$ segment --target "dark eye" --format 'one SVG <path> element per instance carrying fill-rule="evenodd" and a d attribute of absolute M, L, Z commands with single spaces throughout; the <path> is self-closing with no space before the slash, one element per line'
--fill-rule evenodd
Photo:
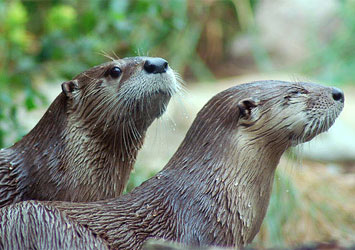
<path fill-rule="evenodd" d="M 118 78 L 121 74 L 122 72 L 120 68 L 116 66 L 112 68 L 111 68 L 109 72 L 109 75 L 113 78 Z"/>
<path fill-rule="evenodd" d="M 296 95 L 301 94 L 301 91 L 299 90 L 295 90 L 290 92 L 292 95 Z"/>
<path fill-rule="evenodd" d="M 294 95 L 307 94 L 309 92 L 307 90 L 303 89 L 296 89 L 290 92 L 293 96 Z"/>

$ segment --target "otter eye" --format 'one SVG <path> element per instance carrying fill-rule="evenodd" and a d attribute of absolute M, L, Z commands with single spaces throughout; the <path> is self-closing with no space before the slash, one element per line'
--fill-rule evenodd
<path fill-rule="evenodd" d="M 109 75 L 113 78 L 118 78 L 121 74 L 122 72 L 120 68 L 116 66 L 112 68 L 111 68 L 109 72 Z"/>
<path fill-rule="evenodd" d="M 289 92 L 293 95 L 297 95 L 301 94 L 301 91 L 299 90 L 296 90 Z"/>
<path fill-rule="evenodd" d="M 296 89 L 292 91 L 291 90 L 290 94 L 295 95 L 307 94 L 309 92 L 307 90 L 303 89 Z"/>

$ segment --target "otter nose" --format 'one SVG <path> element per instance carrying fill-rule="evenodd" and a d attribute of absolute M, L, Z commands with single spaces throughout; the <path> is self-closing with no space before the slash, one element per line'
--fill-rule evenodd
<path fill-rule="evenodd" d="M 168 62 L 165 60 L 161 58 L 150 58 L 146 60 L 144 64 L 144 69 L 147 73 L 151 73 L 155 74 L 160 73 L 164 73 L 167 71 L 168 67 Z"/>
<path fill-rule="evenodd" d="M 332 90 L 332 96 L 335 101 L 340 101 L 340 102 L 344 103 L 344 96 L 343 91 L 337 88 L 333 87 Z"/>

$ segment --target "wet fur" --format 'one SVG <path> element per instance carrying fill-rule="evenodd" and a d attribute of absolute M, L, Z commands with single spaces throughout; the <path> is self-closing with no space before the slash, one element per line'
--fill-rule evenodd
<path fill-rule="evenodd" d="M 0 209 L 1 222 L 0 235 L 3 246 L 8 246 L 25 237 L 28 231 L 40 224 L 41 230 L 46 233 L 45 224 L 55 219 L 47 219 L 47 213 L 72 221 L 70 233 L 86 229 L 92 232 L 92 236 L 82 235 L 80 248 L 91 248 L 93 239 L 99 237 L 106 242 L 99 246 L 104 249 L 107 245 L 112 249 L 139 249 L 146 240 L 154 238 L 176 241 L 186 245 L 199 246 L 241 247 L 251 242 L 259 230 L 268 206 L 275 170 L 282 154 L 290 146 L 310 140 L 319 133 L 328 129 L 342 110 L 344 104 L 332 99 L 331 88 L 309 83 L 293 83 L 274 81 L 268 81 L 240 85 L 222 92 L 212 98 L 198 114 L 181 145 L 163 170 L 130 193 L 115 199 L 88 203 L 46 202 L 30 201 Z M 58 244 L 69 244 L 64 234 L 54 239 L 52 243 L 53 248 L 58 248 Z M 29 214 L 35 219 L 29 224 L 22 224 L 20 220 Z M 14 233 L 12 238 L 8 237 L 10 231 Z M 41 209 L 31 209 L 40 205 Z M 63 222 L 60 230 L 66 226 Z M 13 225 L 8 225 L 9 220 Z"/>
<path fill-rule="evenodd" d="M 0 207 L 19 201 L 32 199 L 41 200 L 92 201 L 115 197 L 121 194 L 134 164 L 137 154 L 143 143 L 146 130 L 153 121 L 163 113 L 172 95 L 176 92 L 178 87 L 173 71 L 169 68 L 165 74 L 148 74 L 143 69 L 143 64 L 147 58 L 136 58 L 126 58 L 99 65 L 80 74 L 69 82 L 63 84 L 63 91 L 50 106 L 45 114 L 33 130 L 13 146 L 0 151 Z M 122 75 L 117 79 L 112 79 L 108 73 L 113 66 L 119 66 L 122 70 Z"/>

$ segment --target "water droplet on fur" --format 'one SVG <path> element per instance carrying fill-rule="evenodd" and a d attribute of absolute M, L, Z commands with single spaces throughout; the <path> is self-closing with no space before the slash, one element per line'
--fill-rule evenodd
<path fill-rule="evenodd" d="M 248 206 L 249 209 L 251 207 L 251 203 L 248 203 L 247 207 Z"/>
<path fill-rule="evenodd" d="M 218 182 L 219 180 L 219 178 L 216 178 L 215 181 Z"/>
<path fill-rule="evenodd" d="M 240 183 L 236 182 L 235 181 L 234 186 L 236 186 Z"/>
<path fill-rule="evenodd" d="M 9 170 L 13 170 L 14 169 L 13 165 L 10 164 L 9 166 Z"/>

